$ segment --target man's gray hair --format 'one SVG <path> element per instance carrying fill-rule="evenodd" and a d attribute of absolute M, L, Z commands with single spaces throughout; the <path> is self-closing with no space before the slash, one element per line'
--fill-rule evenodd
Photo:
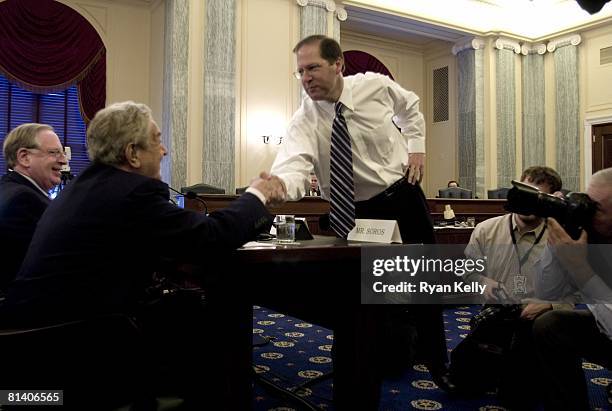
<path fill-rule="evenodd" d="M 91 161 L 111 165 L 121 165 L 126 163 L 125 152 L 126 147 L 131 143 L 141 148 L 147 148 L 149 144 L 149 128 L 152 117 L 150 108 L 144 104 L 136 103 L 132 101 L 115 103 L 97 112 L 90 124 L 87 131 L 87 139 L 88 153 Z"/>
<path fill-rule="evenodd" d="M 46 130 L 54 131 L 53 127 L 45 124 L 33 123 L 25 123 L 13 129 L 6 137 L 3 144 L 3 151 L 5 160 L 8 168 L 13 169 L 17 163 L 17 152 L 22 148 L 33 149 L 41 147 L 36 137 L 39 132 Z"/>
<path fill-rule="evenodd" d="M 591 178 L 590 184 L 594 184 L 604 186 L 612 187 L 612 168 L 608 168 L 597 171 Z"/>

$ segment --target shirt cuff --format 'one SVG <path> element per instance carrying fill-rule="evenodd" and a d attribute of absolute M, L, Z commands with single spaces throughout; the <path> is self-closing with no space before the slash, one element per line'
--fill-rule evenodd
<path fill-rule="evenodd" d="M 266 198 L 263 193 L 259 190 L 253 187 L 248 187 L 245 192 L 248 193 L 250 193 L 254 195 L 261 201 L 263 205 L 266 205 Z"/>
<path fill-rule="evenodd" d="M 421 138 L 412 138 L 408 140 L 408 152 L 411 153 L 425 153 L 425 139 Z"/>

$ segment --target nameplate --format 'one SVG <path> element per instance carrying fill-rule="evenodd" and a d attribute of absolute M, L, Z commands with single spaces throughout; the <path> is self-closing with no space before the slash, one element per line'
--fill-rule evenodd
<path fill-rule="evenodd" d="M 393 220 L 358 219 L 355 219 L 356 225 L 349 233 L 347 238 L 348 240 L 357 241 L 383 243 L 402 243 L 401 237 L 397 221 Z"/>

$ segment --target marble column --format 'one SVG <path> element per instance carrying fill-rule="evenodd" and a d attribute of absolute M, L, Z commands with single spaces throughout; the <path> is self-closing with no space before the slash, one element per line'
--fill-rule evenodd
<path fill-rule="evenodd" d="M 169 149 L 170 153 L 162 163 L 162 179 L 174 187 L 186 186 L 187 157 L 186 153 L 187 143 L 187 115 L 188 93 L 188 52 L 189 30 L 189 0 L 168 0 L 165 4 L 164 52 L 165 56 L 163 79 L 163 95 L 162 134 L 163 143 Z"/>
<path fill-rule="evenodd" d="M 304 38 L 311 35 L 320 34 L 332 37 L 338 41 L 340 40 L 340 21 L 346 20 L 346 11 L 342 8 L 337 8 L 336 3 L 332 0 L 295 0 L 300 7 L 300 38 Z"/>
<path fill-rule="evenodd" d="M 523 170 L 529 167 L 546 164 L 545 151 L 545 85 L 544 62 L 544 55 L 546 51 L 546 45 L 542 44 L 528 45 L 523 44 L 521 48 L 522 58 L 522 106 L 523 110 L 522 119 L 522 166 Z"/>
<path fill-rule="evenodd" d="M 206 0 L 206 23 L 204 63 L 204 118 L 202 168 L 202 182 L 225 189 L 227 194 L 233 194 L 235 190 L 235 131 L 236 75 L 236 0 Z"/>
<path fill-rule="evenodd" d="M 516 168 L 516 100 L 515 67 L 515 56 L 521 49 L 517 42 L 507 39 L 500 38 L 495 41 L 496 53 L 496 111 L 497 117 L 496 121 L 497 131 L 497 187 L 511 187 L 511 181 L 517 177 Z"/>
<path fill-rule="evenodd" d="M 470 39 L 469 41 L 457 44 L 453 48 L 453 54 L 457 56 L 458 80 L 458 148 L 459 180 L 464 188 L 471 189 L 478 198 L 485 198 L 484 120 L 484 83 L 483 68 L 484 58 L 483 53 L 484 41 L 480 39 Z"/>
<path fill-rule="evenodd" d="M 579 67 L 578 54 L 578 45 L 581 41 L 580 35 L 573 35 L 550 41 L 547 46 L 548 51 L 554 53 L 556 103 L 555 101 L 556 113 L 556 168 L 562 178 L 564 188 L 569 190 L 576 191 L 580 189 L 580 161 L 581 155 L 579 113 L 579 82 L 578 71 Z"/>

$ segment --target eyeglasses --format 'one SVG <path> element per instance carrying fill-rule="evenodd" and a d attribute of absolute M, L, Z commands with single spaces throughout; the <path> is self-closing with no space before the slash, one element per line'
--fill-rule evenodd
<path fill-rule="evenodd" d="M 64 151 L 57 149 L 43 150 L 39 148 L 30 148 L 27 150 L 34 150 L 43 151 L 49 156 L 53 157 L 57 159 L 61 157 L 66 157 L 66 153 Z"/>
<path fill-rule="evenodd" d="M 321 68 L 322 66 L 319 64 L 313 64 L 303 68 L 301 68 L 297 71 L 293 73 L 294 77 L 299 80 L 306 74 L 310 73 L 310 75 L 316 74 Z"/>

